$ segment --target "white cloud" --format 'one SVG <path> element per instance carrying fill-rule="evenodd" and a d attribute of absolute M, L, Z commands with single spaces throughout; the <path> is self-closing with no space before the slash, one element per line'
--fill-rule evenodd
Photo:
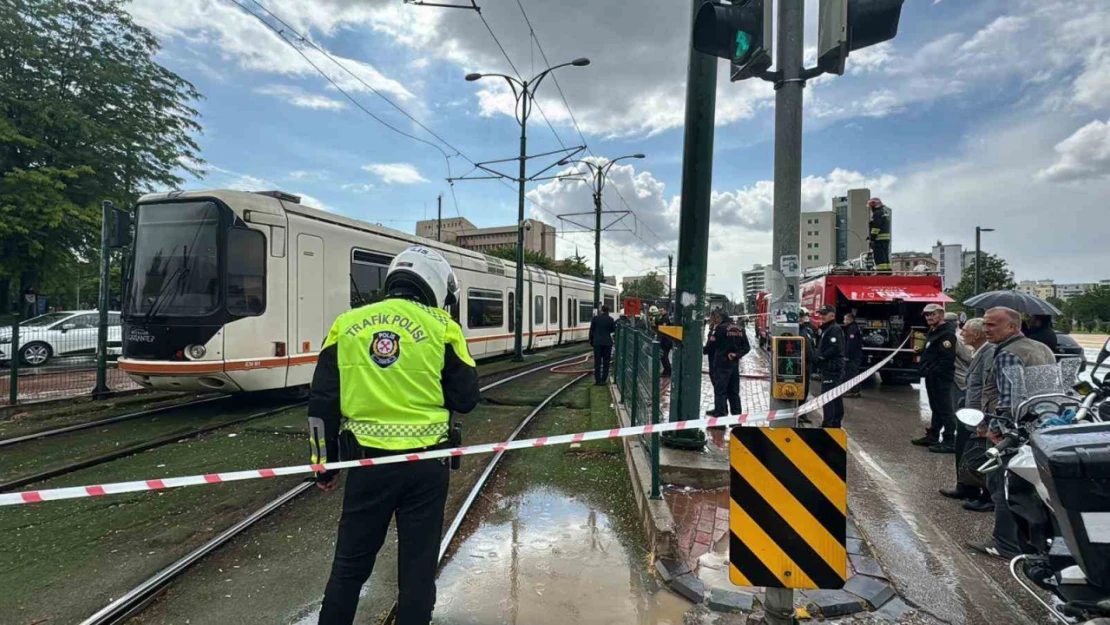
<path fill-rule="evenodd" d="M 1039 172 L 1038 177 L 1049 182 L 1073 182 L 1110 176 L 1110 120 L 1104 121 L 1095 120 L 1084 126 L 1054 147 L 1059 156 L 1055 163 Z"/>
<path fill-rule="evenodd" d="M 1092 109 L 1099 109 L 1110 108 L 1110 46 L 1099 46 L 1092 49 L 1086 59 L 1084 71 L 1074 81 L 1074 102 L 1082 107 Z"/>
<path fill-rule="evenodd" d="M 255 92 L 263 95 L 267 95 L 279 98 L 297 107 L 324 110 L 344 110 L 347 106 L 346 102 L 306 91 L 298 87 L 283 85 L 268 85 L 255 89 Z"/>
<path fill-rule="evenodd" d="M 366 183 L 350 183 L 341 185 L 341 189 L 355 193 L 365 193 L 375 188 L 375 185 Z"/>
<path fill-rule="evenodd" d="M 178 39 L 195 44 L 198 50 L 216 50 L 226 62 L 234 63 L 244 70 L 288 76 L 307 77 L 318 74 L 298 53 L 271 30 L 233 4 L 218 0 L 136 0 L 127 7 L 137 23 L 146 27 L 162 38 Z M 340 27 L 369 23 L 377 9 L 371 3 L 349 2 L 333 0 L 315 3 L 281 1 L 267 3 L 269 8 L 301 32 L 311 37 L 313 29 L 328 35 Z M 403 84 L 385 76 L 372 65 L 353 59 L 331 54 L 370 86 L 400 100 L 410 100 L 415 97 Z M 304 54 L 345 89 L 357 92 L 369 89 L 334 65 L 322 54 L 301 43 Z"/>
<path fill-rule="evenodd" d="M 323 180 L 328 178 L 328 172 L 323 170 L 297 170 L 289 172 L 287 176 L 288 179 L 295 180 Z"/>
<path fill-rule="evenodd" d="M 378 163 L 365 165 L 361 168 L 380 177 L 385 184 L 412 184 L 428 182 L 413 165 L 406 163 Z"/>

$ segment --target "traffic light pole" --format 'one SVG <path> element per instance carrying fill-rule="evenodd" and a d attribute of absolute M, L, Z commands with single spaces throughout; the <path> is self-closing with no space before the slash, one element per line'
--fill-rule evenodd
<path fill-rule="evenodd" d="M 99 315 L 96 354 L 96 363 L 95 386 L 93 392 L 93 399 L 106 399 L 110 394 L 106 381 L 106 373 L 107 361 L 106 357 L 107 341 L 108 313 L 110 294 L 109 273 L 111 248 L 110 243 L 110 226 L 115 209 L 110 201 L 104 201 L 102 205 L 101 252 L 99 295 Z"/>
<path fill-rule="evenodd" d="M 778 0 L 777 79 L 776 83 L 772 268 L 771 332 L 773 336 L 798 334 L 798 318 L 792 323 L 775 323 L 780 317 L 775 311 L 798 311 L 799 233 L 800 223 L 803 108 L 803 66 L 804 0 Z M 767 587 L 765 595 L 765 622 L 771 625 L 788 625 L 794 622 L 793 590 Z M 772 394 L 769 404 L 771 410 L 787 410 L 795 407 L 793 402 L 775 399 Z"/>
<path fill-rule="evenodd" d="M 683 339 L 678 350 L 671 390 L 670 422 L 700 418 L 705 290 L 709 235 L 717 73 L 717 58 L 694 50 L 694 22 L 698 11 L 707 0 L 692 0 L 691 33 L 686 91 L 678 263 L 676 273 L 675 324 L 681 324 Z M 670 447 L 685 449 L 701 449 L 705 443 L 705 434 L 700 430 L 683 430 L 663 435 L 663 443 Z"/>

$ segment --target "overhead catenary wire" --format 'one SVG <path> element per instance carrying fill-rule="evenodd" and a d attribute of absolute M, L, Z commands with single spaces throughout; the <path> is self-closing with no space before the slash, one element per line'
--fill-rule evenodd
<path fill-rule="evenodd" d="M 476 167 L 477 162 L 422 122 L 393 100 L 368 83 L 339 60 L 299 32 L 283 19 L 257 0 L 249 0 L 283 27 L 279 28 L 253 11 L 240 0 L 229 0 L 243 11 L 254 18 L 297 52 L 306 63 L 358 109 L 388 129 L 397 134 L 437 149 L 445 159 L 449 178 L 453 177 L 450 160 L 457 156 Z M 449 154 L 439 145 L 400 129 L 366 107 L 309 57 L 296 41 L 310 47 L 350 76 L 433 137 L 455 154 Z M 479 13 L 482 22 L 514 72 L 520 77 L 520 73 L 484 17 Z M 537 108 L 560 143 L 565 148 L 554 127 L 537 103 Z M 529 197 L 529 203 L 558 220 L 558 216 Z M 461 216 L 454 185 L 450 183 L 450 191 L 457 215 Z M 515 192 L 515 188 L 504 180 L 498 180 L 502 185 Z M 558 237 L 566 241 L 572 241 L 556 233 Z M 633 234 L 645 244 L 652 247 L 640 237 Z"/>
<path fill-rule="evenodd" d="M 482 13 L 478 11 L 478 16 L 517 78 L 523 82 L 523 77 Z M 556 76 L 553 72 L 551 77 L 555 84 L 583 144 L 592 156 L 597 156 L 589 147 L 573 115 L 568 102 Z M 545 64 L 550 67 L 550 62 L 537 37 L 522 3 L 518 0 L 518 5 L 529 29 L 531 40 L 535 42 Z M 565 150 L 566 146 L 538 101 L 533 100 L 535 106 L 561 147 Z M 662 251 L 666 254 L 672 253 L 671 249 L 666 247 L 666 243 L 644 221 L 644 226 L 663 246 Z M 634 231 L 633 236 L 654 251 L 660 251 L 659 246 L 649 243 Z M 636 214 L 620 192 L 618 187 L 614 188 L 622 202 L 632 214 Z M 579 175 L 585 175 L 581 170 L 579 164 L 574 163 L 574 171 Z M 602 201 L 606 208 L 610 209 L 603 196 Z"/>
<path fill-rule="evenodd" d="M 460 151 L 405 110 L 345 66 L 324 50 L 299 33 L 283 20 L 256 0 L 250 1 L 281 24 L 285 30 L 276 27 L 254 12 L 238 0 L 229 0 L 242 10 L 253 17 L 279 37 L 305 60 L 312 68 L 355 106 L 360 110 L 388 129 L 400 135 L 432 147 L 439 151 L 445 160 L 448 178 L 453 177 L 450 160 L 453 155 L 448 155 L 442 147 L 398 128 L 371 111 L 339 85 L 337 81 L 324 71 L 297 45 L 286 36 L 285 29 L 300 41 L 311 47 L 392 106 L 416 124 L 463 158 L 473 163 Z M 457 213 L 459 213 L 457 199 L 451 184 L 451 195 Z"/>
<path fill-rule="evenodd" d="M 556 75 L 552 74 L 552 79 L 567 111 L 569 117 L 582 143 L 590 154 L 596 158 L 597 156 L 590 148 L 579 125 Z M 530 35 L 540 53 L 544 63 L 550 67 L 550 63 L 534 29 L 521 0 L 516 0 L 523 17 L 529 29 Z M 648 224 L 644 222 L 645 227 L 664 247 L 668 253 L 672 251 L 664 240 L 650 228 Z M 625 207 L 635 215 L 635 212 L 621 193 L 619 187 L 613 187 Z"/>

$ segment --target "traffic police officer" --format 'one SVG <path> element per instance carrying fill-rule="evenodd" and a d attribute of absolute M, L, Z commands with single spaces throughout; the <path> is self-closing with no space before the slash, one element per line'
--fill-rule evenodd
<path fill-rule="evenodd" d="M 825 305 L 817 310 L 817 316 L 821 324 L 821 333 L 818 341 L 816 367 L 821 375 L 821 390 L 823 394 L 835 388 L 841 384 L 844 373 L 845 357 L 845 345 L 844 332 L 836 322 L 835 309 L 829 305 Z M 844 415 L 843 398 L 839 396 L 827 402 L 823 408 L 822 428 L 840 428 Z"/>
<path fill-rule="evenodd" d="M 393 259 L 383 284 L 385 300 L 345 312 L 334 321 L 320 353 L 312 384 L 308 410 L 313 463 L 379 457 L 444 447 L 449 440 L 450 412 L 469 413 L 479 401 L 478 374 L 459 325 L 442 309 L 457 301 L 458 283 L 450 266 L 437 252 L 417 245 L 402 252 Z M 436 459 L 359 468 L 348 472 L 334 560 L 324 596 L 319 623 L 328 625 L 352 623 L 362 587 L 370 576 L 392 518 L 396 515 L 398 542 L 398 625 L 428 625 L 435 603 L 435 578 L 450 470 L 444 460 Z M 318 474 L 318 486 L 331 491 L 339 481 L 335 471 Z"/>
<path fill-rule="evenodd" d="M 710 362 L 710 375 L 714 393 L 714 409 L 706 414 L 710 416 L 740 415 L 742 411 L 741 401 L 739 393 L 739 362 L 750 350 L 750 344 L 743 330 L 733 322 L 729 316 L 717 311 L 720 321 L 715 327 L 702 353 L 708 355 Z"/>
<path fill-rule="evenodd" d="M 871 244 L 872 255 L 877 271 L 890 273 L 891 269 L 890 258 L 891 236 L 891 220 L 892 216 L 890 208 L 884 205 L 881 199 L 873 198 L 867 203 L 871 213 L 869 225 L 870 229 L 869 239 Z"/>

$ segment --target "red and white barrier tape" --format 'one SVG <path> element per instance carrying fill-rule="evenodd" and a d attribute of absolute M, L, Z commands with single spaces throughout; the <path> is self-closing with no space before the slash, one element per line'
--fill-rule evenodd
<path fill-rule="evenodd" d="M 6 506 L 157 490 L 294 475 L 307 475 L 325 471 L 425 460 L 576 443 L 682 430 L 741 425 L 750 426 L 765 426 L 775 421 L 793 418 L 795 414 L 804 414 L 822 406 L 872 375 L 888 362 L 897 352 L 893 353 L 869 369 L 825 393 L 808 401 L 796 410 L 782 410 L 654 424 L 504 442 L 483 444 L 367 459 L 206 474 L 200 475 L 37 490 L 0 494 L 0 506 Z"/>

